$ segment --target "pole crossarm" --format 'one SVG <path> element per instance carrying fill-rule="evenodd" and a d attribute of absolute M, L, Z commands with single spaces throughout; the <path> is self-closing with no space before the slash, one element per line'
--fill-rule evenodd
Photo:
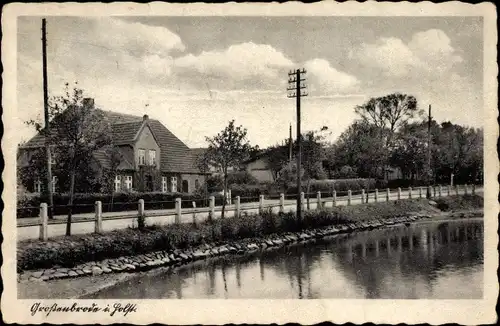
<path fill-rule="evenodd" d="M 288 86 L 287 91 L 294 91 L 298 88 L 296 87 L 289 87 Z M 305 89 L 308 87 L 304 86 L 300 86 L 299 89 Z"/>

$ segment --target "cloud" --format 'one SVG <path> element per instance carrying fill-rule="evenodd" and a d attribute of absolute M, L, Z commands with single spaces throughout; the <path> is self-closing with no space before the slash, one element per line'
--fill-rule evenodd
<path fill-rule="evenodd" d="M 282 53 L 269 45 L 263 44 L 256 44 L 252 42 L 230 45 L 226 50 L 203 51 L 200 55 L 189 54 L 175 60 L 175 67 L 182 71 L 193 71 L 203 75 L 214 76 L 225 78 L 242 79 L 255 77 L 264 78 L 276 78 L 282 70 L 293 66 L 293 62 Z"/>
<path fill-rule="evenodd" d="M 331 65 L 327 60 L 321 59 L 314 59 L 305 62 L 304 66 L 308 73 L 308 83 L 310 86 L 310 91 L 317 91 L 322 94 L 329 93 L 345 93 L 354 90 L 361 83 L 355 76 L 339 71 L 331 66 Z"/>
<path fill-rule="evenodd" d="M 118 18 L 107 18 L 99 18 L 91 20 L 93 28 L 84 30 L 96 31 L 91 33 L 87 38 L 85 34 L 79 36 L 101 45 L 119 50 L 128 49 L 130 53 L 137 57 L 149 54 L 163 55 L 175 51 L 184 51 L 185 47 L 179 35 L 174 33 L 165 27 L 146 25 L 139 22 L 135 22 L 125 21 Z M 105 31 L 113 31 L 111 34 Z"/>
<path fill-rule="evenodd" d="M 420 74 L 435 75 L 451 70 L 455 64 L 464 61 L 456 52 L 456 51 L 451 45 L 451 40 L 442 30 L 433 29 L 422 32 L 418 32 L 413 35 L 411 40 L 407 43 L 398 38 L 390 37 L 379 38 L 375 43 L 363 43 L 357 49 L 350 51 L 350 57 L 356 59 L 365 66 L 378 68 L 386 75 L 392 77 L 402 77 L 416 73 Z"/>

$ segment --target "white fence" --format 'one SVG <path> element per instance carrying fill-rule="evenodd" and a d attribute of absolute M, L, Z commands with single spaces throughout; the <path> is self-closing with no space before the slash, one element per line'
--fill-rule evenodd
<path fill-rule="evenodd" d="M 116 215 L 102 216 L 102 204 L 99 200 L 95 204 L 95 216 L 80 219 L 76 217 L 72 223 L 72 234 L 100 233 L 130 227 L 137 227 L 138 216 L 143 216 L 147 225 L 163 225 L 183 223 L 197 223 L 202 222 L 210 218 L 215 219 L 220 218 L 222 207 L 215 205 L 215 197 L 209 197 L 209 207 L 194 208 L 182 208 L 181 198 L 176 198 L 175 209 L 155 211 L 145 211 L 144 200 L 139 199 L 136 212 L 117 212 Z M 425 198 L 428 190 L 432 197 L 437 197 L 464 194 L 472 194 L 476 193 L 476 187 L 467 185 L 457 186 L 446 186 L 424 187 L 401 189 L 386 189 L 381 191 L 374 189 L 370 191 L 363 190 L 338 193 L 334 191 L 329 194 L 317 192 L 315 198 L 306 199 L 304 193 L 301 193 L 302 210 L 308 210 L 324 208 L 340 205 L 351 205 L 363 203 L 406 199 Z M 18 240 L 33 239 L 39 239 L 45 241 L 50 237 L 65 235 L 66 220 L 48 220 L 47 203 L 41 203 L 39 218 L 28 223 L 18 224 L 18 230 L 17 234 Z M 239 196 L 232 198 L 232 202 L 226 206 L 225 217 L 239 216 L 244 213 L 258 213 L 270 209 L 273 213 L 284 212 L 296 212 L 296 199 L 285 199 L 285 194 L 280 194 L 279 199 L 266 199 L 263 194 L 259 198 L 258 203 L 242 203 Z"/>

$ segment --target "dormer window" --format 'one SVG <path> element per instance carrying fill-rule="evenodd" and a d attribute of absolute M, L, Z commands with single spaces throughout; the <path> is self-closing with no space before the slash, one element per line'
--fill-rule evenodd
<path fill-rule="evenodd" d="M 156 151 L 154 150 L 149 150 L 149 165 L 151 166 L 155 166 L 156 164 Z"/>
<path fill-rule="evenodd" d="M 143 149 L 139 149 L 138 152 L 138 164 L 141 165 L 145 165 L 145 150 Z"/>

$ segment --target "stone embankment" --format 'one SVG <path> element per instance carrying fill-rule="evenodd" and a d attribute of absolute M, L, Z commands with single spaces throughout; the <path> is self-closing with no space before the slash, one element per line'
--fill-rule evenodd
<path fill-rule="evenodd" d="M 32 271 L 25 271 L 18 275 L 18 282 L 45 281 L 59 279 L 98 275 L 105 273 L 114 273 L 143 271 L 162 266 L 168 266 L 175 267 L 189 263 L 193 261 L 231 254 L 239 255 L 252 253 L 261 250 L 273 250 L 294 243 L 313 241 L 317 239 L 338 234 L 367 230 L 400 224 L 406 224 L 430 217 L 426 215 L 413 215 L 371 220 L 325 227 L 321 229 L 308 230 L 295 233 L 278 234 L 261 238 L 244 239 L 230 243 L 210 245 L 206 244 L 194 249 L 165 251 L 159 251 L 151 253 L 105 260 L 97 262 L 90 262 L 81 264 L 72 268 L 55 268 Z"/>

